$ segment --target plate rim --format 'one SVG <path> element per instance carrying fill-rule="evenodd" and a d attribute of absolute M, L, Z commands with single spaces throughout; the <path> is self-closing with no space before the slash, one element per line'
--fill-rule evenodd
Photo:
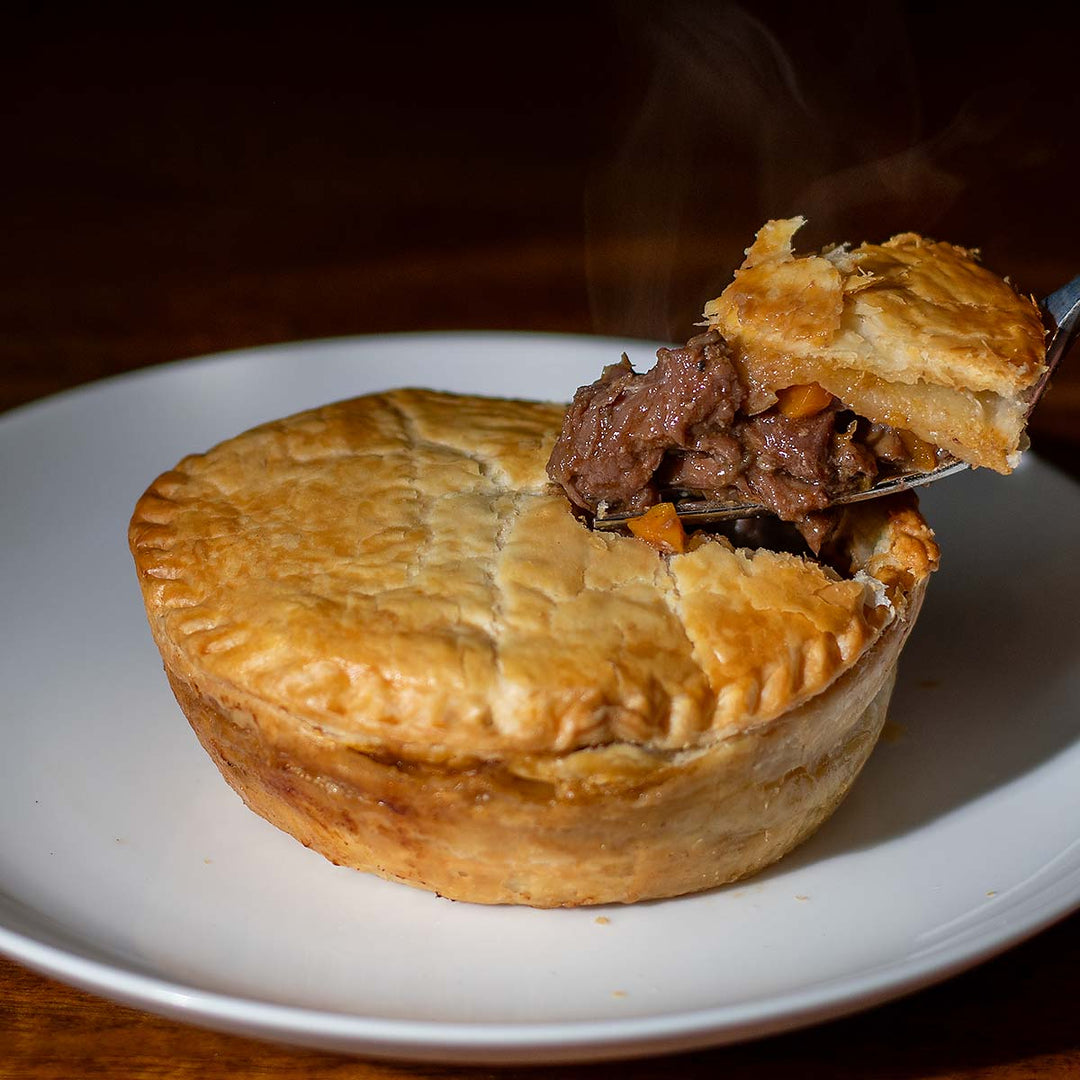
<path fill-rule="evenodd" d="M 571 1021 L 510 1022 L 418 1020 L 364 1016 L 278 1003 L 209 990 L 128 969 L 120 965 L 79 955 L 0 924 L 0 953 L 32 970 L 103 997 L 161 1016 L 218 1031 L 292 1045 L 318 1047 L 398 1061 L 439 1061 L 449 1064 L 563 1064 L 621 1060 L 744 1042 L 850 1016 L 896 1000 L 945 981 L 1007 951 L 1055 925 L 1080 908 L 1080 893 L 1061 903 L 1046 905 L 1036 918 L 1017 924 L 1009 936 L 979 935 L 972 944 L 949 947 L 949 938 L 923 954 L 922 960 L 901 959 L 875 966 L 856 976 L 838 976 L 813 986 L 751 1002 L 746 1008 L 757 1013 L 756 1019 L 731 1019 L 732 1005 L 633 1017 Z M 819 985 L 840 991 L 823 997 Z"/>
<path fill-rule="evenodd" d="M 553 340 L 611 346 L 630 345 L 652 350 L 673 344 L 658 339 L 602 334 L 576 333 L 546 330 L 494 330 L 477 328 L 473 329 L 391 331 L 363 334 L 346 333 L 302 339 L 279 340 L 262 344 L 231 347 L 152 363 L 67 386 L 0 410 L 0 431 L 7 422 L 38 409 L 62 402 L 69 398 L 111 389 L 117 385 L 165 377 L 181 369 L 226 362 L 257 354 L 313 349 L 328 350 L 388 342 L 443 338 L 447 339 L 493 341 L 502 338 L 513 340 Z"/>

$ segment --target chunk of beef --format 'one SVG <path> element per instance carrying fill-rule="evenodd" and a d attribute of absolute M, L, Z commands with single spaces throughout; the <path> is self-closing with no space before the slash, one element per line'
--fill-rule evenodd
<path fill-rule="evenodd" d="M 627 358 L 606 368 L 598 381 L 577 390 L 548 464 L 548 473 L 577 505 L 594 513 L 601 502 L 613 509 L 637 511 L 659 501 L 654 477 L 666 453 L 674 449 L 691 450 L 708 456 L 713 448 L 719 450 L 718 465 L 730 470 L 732 445 L 728 432 L 744 395 L 724 340 L 714 331 L 691 340 L 681 349 L 659 349 L 656 365 L 644 374 L 635 373 Z"/>
<path fill-rule="evenodd" d="M 818 550 L 829 528 L 828 506 L 835 497 L 867 488 L 876 480 L 880 464 L 891 467 L 909 460 L 902 433 L 860 420 L 836 401 L 808 416 L 790 416 L 779 406 L 751 416 L 740 411 L 747 397 L 725 340 L 714 330 L 690 340 L 682 349 L 660 349 L 655 367 L 645 374 L 636 374 L 627 359 L 606 368 L 598 381 L 577 391 L 550 459 L 547 472 L 575 504 L 594 514 L 603 504 L 609 512 L 640 512 L 659 501 L 688 494 L 719 502 L 758 501 L 784 521 L 794 522 L 812 549 Z"/>

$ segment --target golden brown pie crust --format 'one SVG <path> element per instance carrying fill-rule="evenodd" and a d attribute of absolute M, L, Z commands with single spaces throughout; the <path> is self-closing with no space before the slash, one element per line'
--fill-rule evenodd
<path fill-rule="evenodd" d="M 879 500 L 848 509 L 843 529 L 854 569 L 846 577 L 797 556 L 739 549 L 715 539 L 668 558 L 632 537 L 594 532 L 576 519 L 543 471 L 563 416 L 563 406 L 403 390 L 341 402 L 254 429 L 162 474 L 138 502 L 129 530 L 151 629 L 176 696 L 206 750 L 251 808 L 332 860 L 460 899 L 551 906 L 627 901 L 691 892 L 753 873 L 788 850 L 832 812 L 867 757 L 881 727 L 899 651 L 917 613 L 938 550 L 912 499 Z"/>
<path fill-rule="evenodd" d="M 705 320 L 733 345 L 745 379 L 752 389 L 751 412 L 774 404 L 776 389 L 815 381 L 860 415 L 891 427 L 905 429 L 971 463 L 1008 473 L 1018 462 L 1030 396 L 1045 368 L 1045 331 L 1037 305 L 979 263 L 975 252 L 906 232 L 880 244 L 836 248 L 819 255 L 794 255 L 792 239 L 805 220 L 799 217 L 766 223 L 747 252 L 745 261 L 723 294 L 705 306 Z"/>

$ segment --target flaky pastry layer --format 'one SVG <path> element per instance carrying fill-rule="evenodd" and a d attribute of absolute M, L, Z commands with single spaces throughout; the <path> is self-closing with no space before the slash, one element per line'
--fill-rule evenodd
<path fill-rule="evenodd" d="M 796 218 L 768 222 L 759 232 L 735 278 L 722 295 L 705 306 L 705 319 L 734 345 L 752 394 L 751 412 L 773 404 L 776 389 L 815 381 L 856 412 L 872 421 L 907 430 L 973 464 L 1008 472 L 1017 464 L 1030 397 L 1044 370 L 1045 332 L 1037 305 L 979 264 L 973 251 L 906 233 L 879 244 L 835 248 L 820 255 L 795 255 L 791 244 L 804 219 Z"/>

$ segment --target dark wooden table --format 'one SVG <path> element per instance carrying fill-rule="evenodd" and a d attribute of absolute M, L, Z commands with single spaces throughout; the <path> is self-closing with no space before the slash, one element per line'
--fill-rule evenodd
<path fill-rule="evenodd" d="M 1080 272 L 1080 217 L 1070 209 L 1077 163 L 1068 132 L 1080 101 L 1067 67 L 1077 24 L 1046 33 L 1032 20 L 992 24 L 983 8 L 957 6 L 931 16 L 898 4 L 829 10 L 674 3 L 589 5 L 572 12 L 474 7 L 396 13 L 265 6 L 257 16 L 44 11 L 9 18 L 0 65 L 6 158 L 0 207 L 0 410 L 112 374 L 219 349 L 328 335 L 422 329 L 490 328 L 612 333 L 672 339 L 688 336 L 700 305 L 724 284 L 756 226 L 771 215 L 808 214 L 807 245 L 837 238 L 877 239 L 907 228 L 981 248 L 986 261 L 1038 295 Z M 855 1017 L 757 1043 L 629 1064 L 547 1070 L 550 1075 L 956 1078 L 1080 1077 L 1080 916 L 1074 915 L 1003 956 L 944 984 Z M 165 1021 L 73 990 L 0 958 L 0 1077 L 356 1077 L 492 1075 L 492 1070 L 395 1066 L 267 1045 Z M 1035 450 L 1080 477 L 1080 379 L 1075 361 L 1065 368 L 1032 425 Z"/>

